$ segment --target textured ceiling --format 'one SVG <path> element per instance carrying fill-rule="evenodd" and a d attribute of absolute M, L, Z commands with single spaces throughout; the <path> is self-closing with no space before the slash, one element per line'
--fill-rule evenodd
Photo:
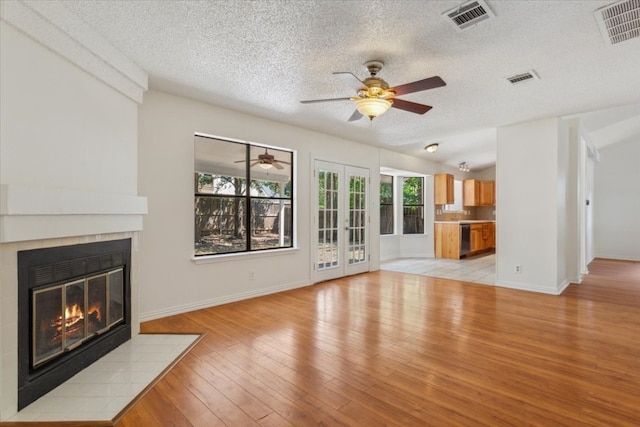
<path fill-rule="evenodd" d="M 613 139 L 603 128 L 613 129 L 620 135 L 638 130 L 640 96 L 640 38 L 609 47 L 604 43 L 592 12 L 611 1 L 486 1 L 496 16 L 460 32 L 441 14 L 463 3 L 452 1 L 108 1 L 63 1 L 64 5 L 150 74 L 150 88 L 187 97 L 314 130 L 455 165 L 464 160 L 475 170 L 494 164 L 496 127 L 547 117 L 574 115 L 631 105 L 632 114 L 621 117 L 627 124 L 616 124 L 618 116 L 609 113 L 606 120 L 591 115 L 593 138 Z M 349 71 L 364 79 L 367 75 L 363 63 L 376 58 L 387 64 L 378 75 L 394 86 L 438 75 L 446 81 L 447 86 L 401 97 L 434 107 L 423 116 L 395 109 L 372 121 L 346 122 L 354 109 L 350 101 L 302 105 L 299 100 L 352 96 L 354 91 L 331 74 L 335 71 Z M 513 86 L 504 78 L 534 69 L 541 79 Z M 441 143 L 439 152 L 428 155 L 422 147 L 433 142 Z"/>

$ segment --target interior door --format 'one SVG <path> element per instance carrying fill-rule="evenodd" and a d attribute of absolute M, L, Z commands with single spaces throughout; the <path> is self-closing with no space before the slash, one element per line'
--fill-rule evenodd
<path fill-rule="evenodd" d="M 369 215 L 368 208 L 369 186 L 369 170 L 340 164 L 321 161 L 315 161 L 314 170 L 314 182 L 315 204 L 313 221 L 314 227 L 312 240 L 317 245 L 317 251 L 313 251 L 315 257 L 313 265 L 315 282 L 323 281 L 345 276 L 369 271 Z"/>

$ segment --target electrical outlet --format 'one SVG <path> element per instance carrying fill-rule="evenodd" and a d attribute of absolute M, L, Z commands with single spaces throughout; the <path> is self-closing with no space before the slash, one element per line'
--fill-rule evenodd
<path fill-rule="evenodd" d="M 522 273 L 522 266 L 520 264 L 516 264 L 514 267 L 514 271 L 517 275 L 518 274 Z"/>
<path fill-rule="evenodd" d="M 255 271 L 249 271 L 249 278 L 250 280 L 254 280 L 255 278 Z"/>

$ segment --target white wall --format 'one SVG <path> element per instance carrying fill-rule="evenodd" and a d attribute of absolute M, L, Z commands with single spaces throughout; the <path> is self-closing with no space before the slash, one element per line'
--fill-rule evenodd
<path fill-rule="evenodd" d="M 584 225 L 582 216 L 580 211 L 584 206 L 583 196 L 578 191 L 583 188 L 582 177 L 580 173 L 580 156 L 582 152 L 580 148 L 579 119 L 562 120 L 561 128 L 563 137 L 565 140 L 560 148 L 559 169 L 563 169 L 564 186 L 559 185 L 559 198 L 563 198 L 564 209 L 559 206 L 559 222 L 564 229 L 562 236 L 563 241 L 559 246 L 558 252 L 562 255 L 561 244 L 564 250 L 564 272 L 559 268 L 558 281 L 561 282 L 566 280 L 575 283 L 581 282 L 580 268 L 581 262 L 580 258 L 581 254 L 581 229 Z"/>
<path fill-rule="evenodd" d="M 146 200 L 137 197 L 137 103 L 77 66 L 70 60 L 47 48 L 14 27 L 2 21 L 0 38 L 2 56 L 0 77 L 1 91 L 0 121 L 0 193 L 3 203 L 0 207 L 0 241 L 5 242 L 136 230 L 141 227 Z"/>
<path fill-rule="evenodd" d="M 599 151 L 600 157 L 594 168 L 594 186 L 593 205 L 594 257 L 633 260 L 640 261 L 640 168 L 638 164 L 640 157 L 640 140 L 635 139 L 605 147 Z"/>
<path fill-rule="evenodd" d="M 162 93 L 150 91 L 146 93 L 139 114 L 139 189 L 149 198 L 149 213 L 145 218 L 145 228 L 141 235 L 141 312 L 144 320 L 304 285 L 311 284 L 312 255 L 311 225 L 312 163 L 313 158 L 368 168 L 371 174 L 370 198 L 371 230 L 370 236 L 371 270 L 377 269 L 379 264 L 379 172 L 378 149 L 353 142 Z M 193 236 L 193 206 L 194 136 L 196 132 L 256 142 L 297 150 L 297 173 L 296 178 L 297 200 L 297 250 L 281 252 L 277 255 L 257 253 L 218 257 L 209 263 L 196 263 L 192 260 L 194 247 Z M 249 270 L 257 272 L 254 281 L 249 278 Z"/>
<path fill-rule="evenodd" d="M 497 285 L 554 294 L 560 293 L 566 284 L 566 257 L 564 243 L 566 234 L 564 214 L 567 184 L 568 158 L 567 146 L 569 139 L 566 131 L 561 132 L 560 120 L 553 118 L 498 128 L 496 178 L 498 183 L 496 199 L 497 211 Z M 515 265 L 521 265 L 521 273 L 515 273 Z"/>

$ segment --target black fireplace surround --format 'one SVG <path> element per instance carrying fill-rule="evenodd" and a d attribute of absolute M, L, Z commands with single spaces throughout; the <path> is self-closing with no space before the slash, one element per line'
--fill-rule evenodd
<path fill-rule="evenodd" d="M 18 410 L 23 408 L 131 338 L 131 293 L 130 280 L 131 258 L 131 239 L 108 241 L 31 250 L 18 252 Z M 55 317 L 47 313 L 57 306 L 64 306 L 61 301 L 76 302 L 84 313 L 78 315 L 66 313 L 61 308 Z M 48 347 L 37 346 L 39 325 L 58 322 L 45 338 Z M 104 300 L 97 311 L 91 304 L 92 299 Z M 61 338 L 54 330 L 59 326 L 63 332 Z M 78 319 L 81 326 L 72 326 L 74 317 Z M 39 308 L 34 312 L 37 303 Z"/>

